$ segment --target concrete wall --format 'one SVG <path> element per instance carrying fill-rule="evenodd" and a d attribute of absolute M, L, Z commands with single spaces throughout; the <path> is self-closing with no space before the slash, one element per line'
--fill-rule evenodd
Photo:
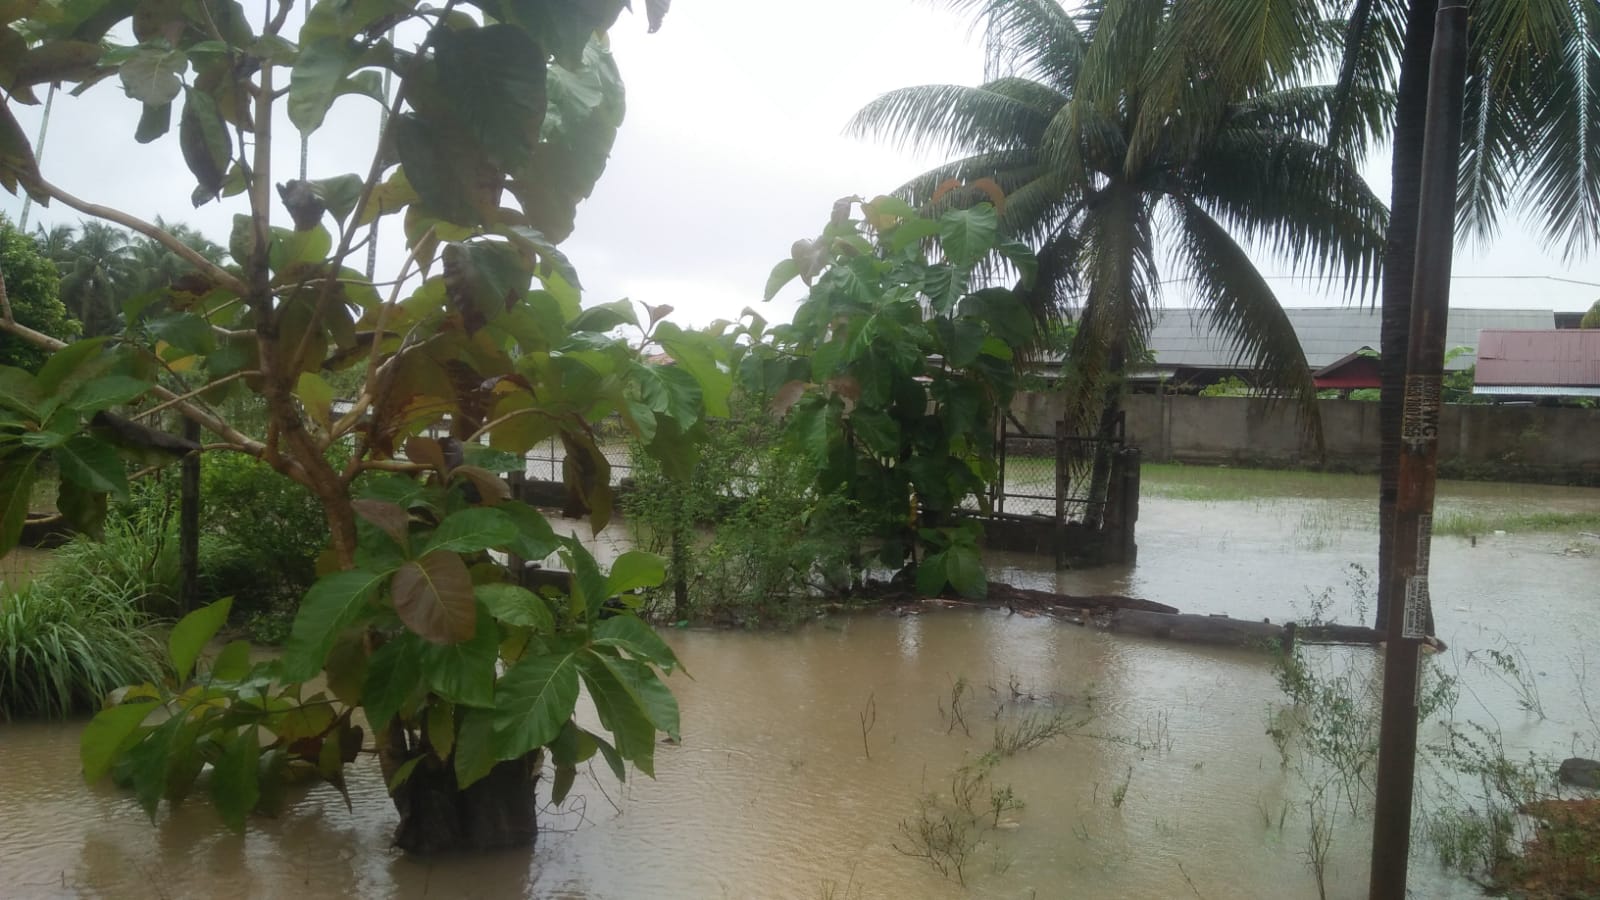
<path fill-rule="evenodd" d="M 1290 404 L 1262 399 L 1139 394 L 1126 398 L 1126 433 L 1130 443 L 1143 449 L 1145 460 L 1316 467 L 1365 471 L 1376 470 L 1378 457 L 1378 403 L 1328 399 L 1320 402 L 1326 453 L 1319 457 L 1303 437 L 1298 410 Z M 1600 484 L 1600 410 L 1486 405 L 1446 405 L 1441 418 L 1440 449 L 1441 475 Z M 1019 394 L 1012 411 L 1030 432 L 1050 433 L 1063 408 L 1056 394 Z"/>

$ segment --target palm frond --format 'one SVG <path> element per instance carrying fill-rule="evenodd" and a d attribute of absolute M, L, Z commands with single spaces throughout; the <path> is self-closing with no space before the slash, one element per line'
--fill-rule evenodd
<path fill-rule="evenodd" d="M 1389 117 L 1385 116 L 1383 129 L 1375 128 L 1361 97 L 1362 93 L 1386 92 L 1394 82 L 1402 49 L 1408 5 L 1402 0 L 1356 0 L 1342 31 L 1339 76 L 1334 88 L 1335 98 L 1325 138 L 1332 147 L 1347 154 L 1354 154 L 1370 139 L 1382 139 Z"/>
<path fill-rule="evenodd" d="M 1340 131 L 1345 130 L 1378 140 L 1386 139 L 1393 124 L 1395 97 L 1393 91 L 1383 87 L 1328 85 L 1305 85 L 1262 93 L 1230 105 L 1227 112 L 1227 125 L 1283 132 L 1329 144 L 1342 156 L 1356 160 L 1361 144 L 1348 136 L 1340 137 Z"/>
<path fill-rule="evenodd" d="M 951 154 L 976 154 L 1036 145 L 1050 120 L 1053 110 L 1043 110 L 1003 93 L 961 85 L 926 85 L 893 90 L 870 102 L 853 116 L 845 128 L 851 136 L 876 138 L 897 148 Z"/>
<path fill-rule="evenodd" d="M 1377 289 L 1387 229 L 1388 211 L 1354 166 L 1324 145 L 1283 133 L 1229 128 L 1186 170 L 1182 190 L 1220 219 L 1246 237 L 1293 261 L 1298 270 L 1321 277 L 1345 276 L 1351 295 Z"/>
<path fill-rule="evenodd" d="M 1238 361 L 1248 363 L 1299 405 L 1303 422 L 1319 449 L 1322 445 L 1321 424 L 1316 402 L 1316 387 L 1297 335 L 1273 291 L 1244 251 L 1223 226 L 1190 199 L 1173 199 L 1182 226 L 1182 255 L 1189 268 L 1196 297 L 1204 304 L 1212 329 L 1228 337 Z"/>
<path fill-rule="evenodd" d="M 1020 75 L 1038 80 L 1064 94 L 1072 92 L 1087 42 L 1074 17 L 1055 0 L 941 0 L 939 5 L 971 17 L 975 26 L 984 30 L 986 57 L 986 77 L 992 79 L 1007 75 Z"/>
<path fill-rule="evenodd" d="M 1546 236 L 1552 243 L 1559 243 L 1568 258 L 1600 246 L 1600 9 L 1585 0 L 1583 9 L 1573 9 L 1572 31 L 1564 36 L 1556 52 L 1547 52 L 1529 60 L 1526 67 L 1534 90 L 1523 90 L 1535 164 L 1525 177 L 1529 189 L 1523 196 L 1523 209 L 1542 218 Z"/>

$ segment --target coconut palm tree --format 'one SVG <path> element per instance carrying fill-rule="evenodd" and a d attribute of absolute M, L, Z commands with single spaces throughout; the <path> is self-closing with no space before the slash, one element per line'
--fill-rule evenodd
<path fill-rule="evenodd" d="M 127 297 L 135 297 L 152 291 L 166 288 L 194 269 L 193 265 L 159 243 L 144 237 L 135 237 L 129 243 L 131 277 L 127 287 Z M 158 216 L 156 220 L 157 227 L 167 232 L 211 262 L 222 263 L 228 254 L 223 248 L 192 227 L 181 223 L 169 222 Z"/>
<path fill-rule="evenodd" d="M 115 226 L 93 221 L 84 221 L 79 225 L 78 234 L 66 256 L 56 260 L 61 276 L 61 298 L 83 326 L 86 337 L 116 333 L 121 327 L 121 304 L 132 276 L 132 256 L 128 234 Z"/>
<path fill-rule="evenodd" d="M 1035 248 L 1040 267 L 1029 291 L 1038 318 L 1073 314 L 1078 326 L 1070 356 L 1078 376 L 1068 381 L 1068 410 L 1081 427 L 1112 422 L 1122 367 L 1147 334 L 1160 290 L 1162 263 L 1177 266 L 1191 296 L 1269 382 L 1303 403 L 1315 422 L 1314 386 L 1295 333 L 1268 283 L 1251 260 L 1251 246 L 1286 255 L 1303 273 L 1350 275 L 1352 291 L 1376 283 L 1387 213 L 1351 162 L 1327 143 L 1336 91 L 1307 83 L 1325 51 L 1318 3 L 1222 0 L 1201 4 L 1154 0 L 1095 0 L 1070 11 L 1054 0 L 956 0 L 947 4 L 981 17 L 990 53 L 987 81 L 979 86 L 932 85 L 895 90 L 866 105 L 850 122 L 850 132 L 959 157 L 901 186 L 898 193 L 914 204 L 965 203 L 971 192 L 948 191 L 949 180 L 993 179 L 1004 195 L 1000 227 Z M 1388 107 L 1380 91 L 1358 90 L 1351 110 L 1374 130 Z"/>
<path fill-rule="evenodd" d="M 1587 0 L 1530 3 L 1525 0 L 1470 0 L 1469 56 L 1462 145 L 1458 233 L 1481 238 L 1492 236 L 1503 214 L 1513 210 L 1542 227 L 1547 240 L 1571 257 L 1600 247 L 1600 4 Z M 1376 615 L 1380 625 L 1400 588 L 1390 577 L 1395 502 L 1397 497 L 1402 396 L 1408 346 L 1422 160 L 1422 131 L 1438 0 L 1353 0 L 1343 33 L 1339 99 L 1329 137 L 1335 147 L 1350 147 L 1373 135 L 1366 122 L 1346 113 L 1359 91 L 1395 85 L 1390 229 L 1385 250 L 1382 301 L 1380 432 L 1381 442 L 1379 591 Z"/>

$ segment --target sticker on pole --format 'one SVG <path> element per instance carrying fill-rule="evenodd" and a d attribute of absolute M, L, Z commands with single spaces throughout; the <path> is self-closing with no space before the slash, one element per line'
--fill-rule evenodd
<path fill-rule="evenodd" d="M 1428 579 L 1426 575 L 1411 575 L 1407 582 L 1405 594 L 1404 611 L 1401 636 L 1406 639 L 1425 639 L 1427 635 L 1427 614 L 1429 603 Z"/>
<path fill-rule="evenodd" d="M 1408 449 L 1415 453 L 1423 453 L 1437 442 L 1441 402 L 1441 380 L 1439 376 L 1407 375 L 1403 403 L 1402 440 Z"/>

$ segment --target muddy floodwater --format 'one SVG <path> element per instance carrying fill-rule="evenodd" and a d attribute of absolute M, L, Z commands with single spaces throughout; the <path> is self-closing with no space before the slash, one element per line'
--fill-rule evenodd
<path fill-rule="evenodd" d="M 387 849 L 394 817 L 374 765 L 354 773 L 351 813 L 332 789 L 314 788 L 278 820 L 255 820 L 243 836 L 228 832 L 204 802 L 192 802 L 150 824 L 130 797 L 107 785 L 84 787 L 77 775 L 78 725 L 0 725 L 0 897 L 172 897 L 935 898 L 973 896 L 1016 898 L 1290 898 L 1319 896 L 1307 858 L 1306 785 L 1265 732 L 1282 698 L 1265 655 L 1122 638 L 1051 619 L 977 609 L 916 615 L 873 614 L 825 619 L 782 634 L 681 631 L 667 635 L 689 671 L 669 679 L 683 709 L 683 742 L 659 747 L 656 779 L 587 775 L 562 809 L 548 811 L 537 850 L 418 862 Z M 1282 621 L 1317 607 L 1353 621 L 1352 564 L 1374 569 L 1375 486 L 1371 479 L 1274 474 L 1210 481 L 1202 473 L 1147 474 L 1136 566 L 1057 573 L 1037 558 L 994 554 L 990 576 L 1022 586 L 1137 595 L 1194 611 Z M 1600 632 L 1600 538 L 1574 530 L 1496 534 L 1434 539 L 1433 585 L 1439 632 L 1451 649 L 1431 662 L 1464 684 L 1460 716 L 1493 722 L 1514 754 L 1525 748 L 1560 756 L 1600 735 L 1583 702 L 1600 659 L 1585 655 Z M 921 814 L 950 802 L 953 774 L 975 771 L 1001 729 L 1061 714 L 1069 733 L 998 760 L 984 789 L 1009 787 L 1016 804 L 993 815 L 957 874 L 910 855 Z M 1600 512 L 1600 491 L 1499 485 L 1445 484 L 1439 511 L 1501 517 L 1522 512 Z M 1324 880 L 1330 897 L 1365 897 L 1369 822 L 1346 815 L 1336 818 Z M 1517 689 L 1474 663 L 1487 648 L 1521 647 L 1536 670 L 1544 717 L 1520 709 Z M 1414 897 L 1478 897 L 1473 885 L 1443 873 L 1420 841 L 1414 853 Z M 1377 668 L 1372 650 L 1330 651 L 1354 670 Z"/>

